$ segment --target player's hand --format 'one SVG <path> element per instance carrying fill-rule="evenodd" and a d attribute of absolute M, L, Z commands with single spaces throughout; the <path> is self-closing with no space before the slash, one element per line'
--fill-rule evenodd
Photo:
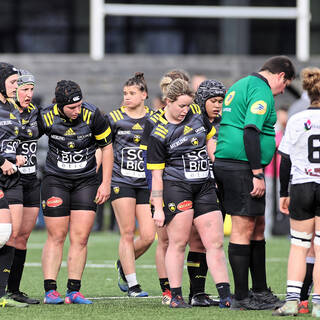
<path fill-rule="evenodd" d="M 279 206 L 280 212 L 286 215 L 290 214 L 289 213 L 289 207 L 290 201 L 290 197 L 280 197 Z"/>
<path fill-rule="evenodd" d="M 97 193 L 95 199 L 96 204 L 100 205 L 101 204 L 102 204 L 109 199 L 110 195 L 111 189 L 110 183 L 102 183 L 99 187 L 97 191 Z"/>
<path fill-rule="evenodd" d="M 14 174 L 17 170 L 17 169 L 16 165 L 7 160 L 5 160 L 5 161 L 1 167 L 0 167 L 4 175 L 10 175 Z"/>
<path fill-rule="evenodd" d="M 253 188 L 250 194 L 251 194 L 252 197 L 259 198 L 263 197 L 263 196 L 265 193 L 265 188 L 266 190 L 265 183 L 264 179 L 260 179 L 253 177 Z"/>
<path fill-rule="evenodd" d="M 158 227 L 163 227 L 164 225 L 165 217 L 164 212 L 161 208 L 161 210 L 157 210 L 155 209 L 153 217 L 155 225 Z"/>
<path fill-rule="evenodd" d="M 17 155 L 16 158 L 16 166 L 20 167 L 24 165 L 26 161 L 26 158 L 22 155 Z"/>

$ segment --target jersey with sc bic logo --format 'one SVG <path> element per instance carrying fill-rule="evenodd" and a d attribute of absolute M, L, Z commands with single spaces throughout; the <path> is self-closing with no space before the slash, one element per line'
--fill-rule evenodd
<path fill-rule="evenodd" d="M 35 176 L 37 173 L 37 150 L 39 135 L 38 122 L 39 109 L 31 103 L 27 108 L 24 108 L 20 114 L 21 122 L 21 129 L 19 135 L 19 145 L 17 151 L 18 154 L 24 156 L 25 160 L 25 164 L 19 168 L 20 173 L 26 176 Z M 11 104 L 18 108 L 16 102 L 12 99 L 8 99 Z"/>
<path fill-rule="evenodd" d="M 139 187 L 147 188 L 147 183 L 145 177 L 144 164 L 142 154 L 142 150 L 139 148 L 145 124 L 146 119 L 152 112 L 145 106 L 146 113 L 144 117 L 137 119 L 132 118 L 127 115 L 125 111 L 126 107 L 122 106 L 122 107 L 109 113 L 108 118 L 111 126 L 114 155 L 114 163 L 112 177 L 112 185 L 127 184 Z"/>
<path fill-rule="evenodd" d="M 166 121 L 166 123 L 160 122 L 156 125 L 151 134 L 148 145 L 147 154 L 147 168 L 150 170 L 164 170 L 163 175 L 163 180 L 178 181 L 183 181 L 191 183 L 202 183 L 208 179 L 209 173 L 209 169 L 208 156 L 206 148 L 206 141 L 214 136 L 215 130 L 207 117 L 202 114 L 199 105 L 193 104 L 184 120 L 179 124 L 173 124 Z"/>
<path fill-rule="evenodd" d="M 76 120 L 70 120 L 61 115 L 58 109 L 57 105 L 52 105 L 41 112 L 41 129 L 49 138 L 49 150 L 47 156 L 45 168 L 45 173 L 54 175 L 67 177 L 71 179 L 75 179 L 95 175 L 96 165 L 95 153 L 97 146 L 102 147 L 106 146 L 111 143 L 111 130 L 108 123 L 101 114 L 97 107 L 86 102 L 82 102 L 81 112 Z"/>
<path fill-rule="evenodd" d="M 18 110 L 8 102 L 4 104 L 0 101 L 0 143 L 1 141 L 0 148 L 0 155 L 13 163 L 16 163 L 16 155 L 19 142 L 18 137 L 20 133 L 21 127 L 20 115 Z"/>

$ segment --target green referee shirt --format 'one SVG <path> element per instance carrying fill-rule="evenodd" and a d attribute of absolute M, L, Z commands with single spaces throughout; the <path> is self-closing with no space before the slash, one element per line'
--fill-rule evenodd
<path fill-rule="evenodd" d="M 261 159 L 261 165 L 266 165 L 270 163 L 275 151 L 275 133 L 274 126 L 277 119 L 272 91 L 266 79 L 258 73 L 254 73 L 236 82 L 228 91 L 223 103 L 222 117 L 215 156 L 217 158 L 248 161 L 245 150 L 243 138 L 244 128 L 249 127 L 255 127 L 260 133 Z"/>

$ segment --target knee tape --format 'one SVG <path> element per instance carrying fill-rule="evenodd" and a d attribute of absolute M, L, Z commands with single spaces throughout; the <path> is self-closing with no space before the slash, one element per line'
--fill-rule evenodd
<path fill-rule="evenodd" d="M 316 231 L 315 233 L 314 244 L 315 245 L 320 246 L 320 231 Z"/>
<path fill-rule="evenodd" d="M 310 248 L 311 246 L 311 241 L 313 234 L 311 233 L 309 234 L 305 232 L 296 231 L 292 229 L 290 229 L 291 237 L 291 244 L 302 247 L 306 248 Z"/>
<path fill-rule="evenodd" d="M 0 249 L 4 246 L 9 239 L 12 231 L 12 224 L 10 223 L 0 223 Z"/>

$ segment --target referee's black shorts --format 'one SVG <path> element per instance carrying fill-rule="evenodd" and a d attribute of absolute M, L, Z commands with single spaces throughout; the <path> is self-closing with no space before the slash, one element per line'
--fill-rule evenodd
<path fill-rule="evenodd" d="M 252 171 L 247 163 L 242 164 L 236 163 L 231 163 L 224 161 L 216 160 L 214 167 L 214 174 L 223 206 L 227 213 L 233 216 L 247 216 L 251 217 L 262 216 L 265 214 L 265 194 L 263 197 L 259 198 L 252 197 L 250 193 L 253 189 L 253 181 L 252 183 L 253 176 Z"/>

